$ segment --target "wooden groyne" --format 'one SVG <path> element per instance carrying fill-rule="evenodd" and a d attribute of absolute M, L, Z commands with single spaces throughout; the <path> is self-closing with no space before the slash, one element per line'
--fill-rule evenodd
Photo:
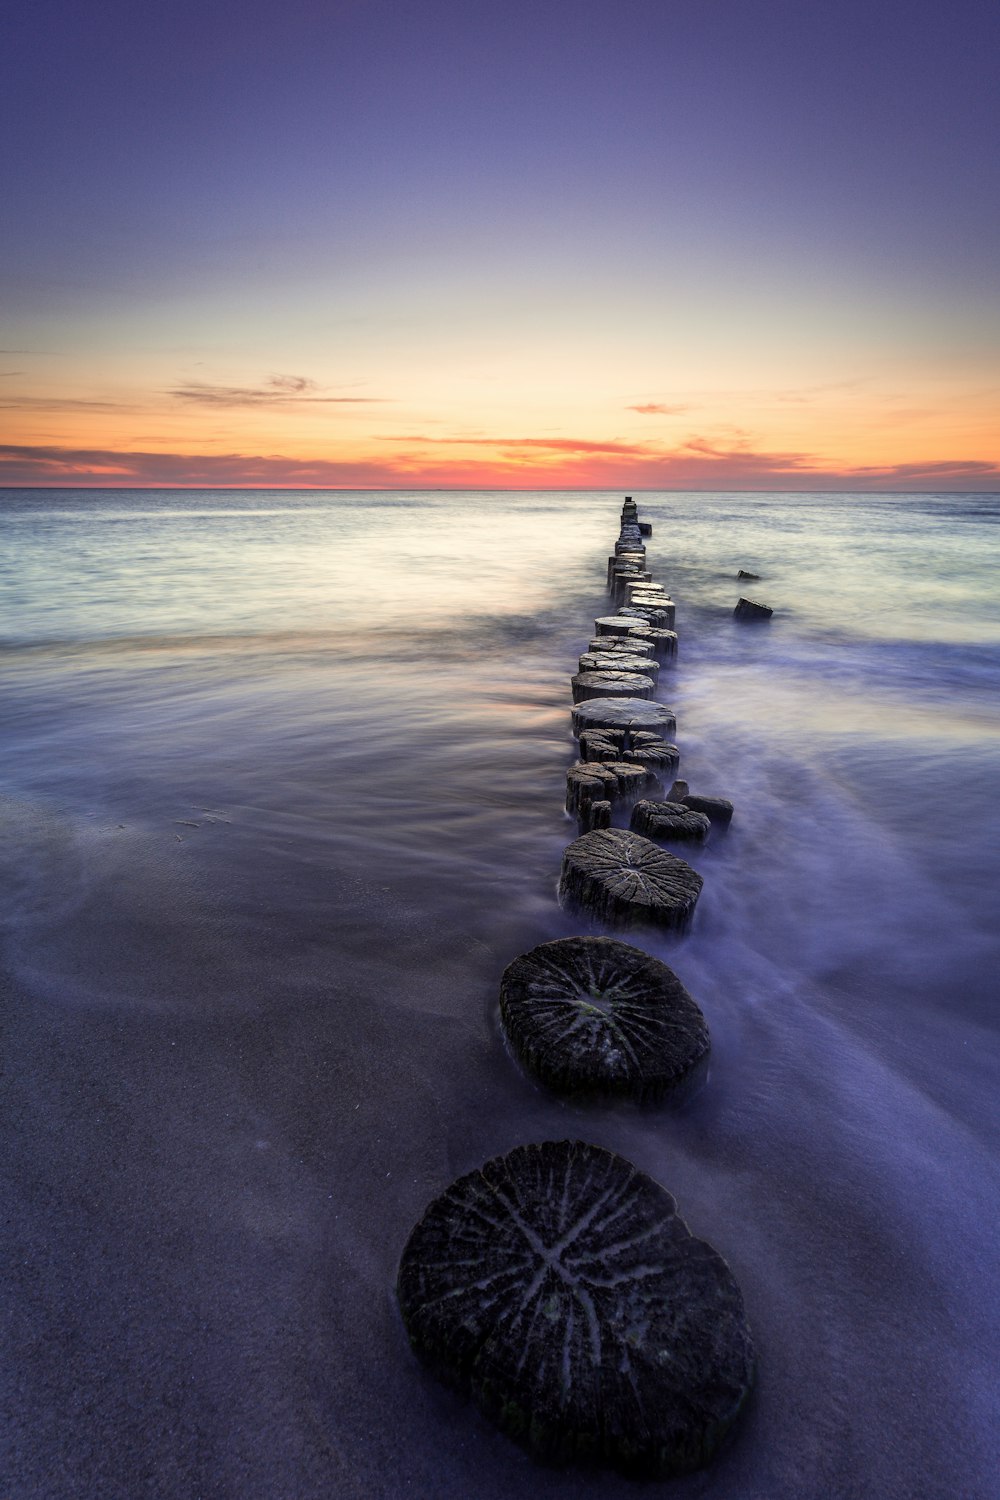
<path fill-rule="evenodd" d="M 754 1378 L 755 1356 L 739 1287 L 722 1256 L 688 1231 L 667 1191 L 623 1158 L 598 1145 L 564 1140 L 521 1146 L 457 1180 L 431 1203 L 404 1247 L 396 1289 L 413 1349 L 442 1380 L 472 1396 L 482 1411 L 541 1460 L 606 1465 L 628 1474 L 662 1478 L 706 1464 L 742 1409 Z M 580 756 L 567 773 L 566 809 L 579 826 L 563 857 L 559 901 L 599 929 L 656 928 L 682 936 L 693 919 L 703 877 L 663 844 L 700 844 L 733 816 L 725 798 L 691 796 L 685 781 L 663 787 L 679 766 L 675 715 L 661 700 L 665 669 L 677 656 L 676 605 L 647 564 L 645 541 L 653 531 L 627 496 L 605 578 L 614 613 L 600 616 L 571 683 L 571 721 Z M 582 1100 L 630 1099 L 646 1107 L 679 1096 L 704 1074 L 711 1041 L 703 1014 L 672 969 L 642 949 L 593 931 L 541 944 L 508 965 L 500 985 L 500 1018 L 515 1057 L 548 1091 Z"/>

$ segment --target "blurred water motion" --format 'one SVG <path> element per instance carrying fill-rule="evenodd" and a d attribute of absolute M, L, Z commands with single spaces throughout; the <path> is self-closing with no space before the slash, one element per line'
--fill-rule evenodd
<path fill-rule="evenodd" d="M 693 1229 L 718 1245 L 740 1275 L 763 1355 L 757 1410 L 709 1475 L 674 1486 L 677 1495 L 778 1497 L 987 1495 L 992 1484 L 989 1409 L 997 1315 L 982 1288 L 997 1271 L 995 1102 L 1000 676 L 993 597 L 1000 519 L 995 496 L 641 495 L 651 567 L 677 599 L 681 654 L 657 692 L 677 712 L 682 776 L 737 805 L 732 831 L 692 857 L 707 879 L 693 934 L 681 944 L 641 939 L 674 966 L 705 1009 L 714 1035 L 710 1082 L 681 1113 L 575 1109 L 538 1093 L 506 1055 L 494 1023 L 497 979 L 516 951 L 577 929 L 554 899 L 560 852 L 574 829 L 561 813 L 569 739 L 569 677 L 606 603 L 604 575 L 621 495 L 11 492 L 1 495 L 0 635 L 6 1050 L 4 1149 L 15 1229 L 7 1291 L 24 1352 L 23 1423 L 14 1442 L 29 1493 L 57 1493 L 36 1457 L 45 1445 L 59 1471 L 96 1472 L 94 1493 L 126 1493 L 138 1462 L 172 1493 L 265 1494 L 632 1495 L 626 1482 L 538 1471 L 412 1365 L 390 1299 L 396 1257 L 416 1215 L 453 1174 L 521 1141 L 577 1133 L 624 1151 L 668 1185 Z M 744 589 L 776 608 L 770 626 L 740 629 L 730 611 Z M 41 1301 L 25 1267 L 45 1266 Z"/>

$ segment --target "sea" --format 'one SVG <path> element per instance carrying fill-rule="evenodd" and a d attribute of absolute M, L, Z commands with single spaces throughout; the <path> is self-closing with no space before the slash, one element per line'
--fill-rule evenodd
<path fill-rule="evenodd" d="M 971 494 L 637 493 L 650 568 L 677 601 L 678 659 L 661 671 L 658 698 L 675 709 L 681 774 L 695 791 L 734 802 L 732 827 L 690 856 L 705 885 L 690 934 L 627 936 L 671 965 L 703 1009 L 712 1034 L 711 1068 L 696 1095 L 654 1108 L 568 1104 L 533 1083 L 505 1047 L 496 1003 L 504 966 L 539 942 L 591 930 L 556 900 L 560 860 L 577 827 L 564 812 L 565 774 L 574 759 L 569 680 L 601 614 L 623 493 L 54 490 L 0 491 L 0 1175 L 4 1210 L 0 1491 L 11 1500 L 373 1500 L 570 1500 L 666 1494 L 690 1500 L 990 1500 L 1000 1494 L 997 1414 L 1000 986 L 1000 495 Z M 457 1176 L 522 1143 L 569 1138 L 613 1148 L 664 1184 L 689 1227 L 726 1257 L 742 1288 L 760 1362 L 750 1406 L 709 1468 L 664 1486 L 539 1465 L 416 1362 L 393 1294 L 399 1254 L 425 1206 Z M 741 593 L 774 608 L 766 625 L 733 620 Z"/>

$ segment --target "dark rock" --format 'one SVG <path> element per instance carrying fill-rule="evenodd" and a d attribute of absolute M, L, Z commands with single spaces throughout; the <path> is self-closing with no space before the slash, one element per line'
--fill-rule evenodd
<path fill-rule="evenodd" d="M 684 798 L 689 793 L 689 785 L 686 780 L 675 780 L 670 789 L 667 800 L 675 802 L 682 802 Z"/>
<path fill-rule="evenodd" d="M 659 664 L 649 656 L 642 656 L 622 651 L 588 652 L 579 658 L 579 672 L 607 671 L 606 670 L 643 673 L 655 683 L 659 672 Z M 609 641 L 620 638 L 608 637 Z"/>
<path fill-rule="evenodd" d="M 743 579 L 748 580 L 759 581 L 760 575 L 741 569 L 740 569 L 736 575 L 738 579 Z"/>
<path fill-rule="evenodd" d="M 627 634 L 627 638 L 642 641 L 650 645 L 656 658 L 661 662 L 673 659 L 677 652 L 678 637 L 675 631 L 663 628 L 656 628 L 646 624 L 634 626 Z"/>
<path fill-rule="evenodd" d="M 627 635 L 631 628 L 640 628 L 647 623 L 641 616 L 616 615 L 600 617 L 595 620 L 595 631 L 598 636 L 609 635 Z"/>
<path fill-rule="evenodd" d="M 671 710 L 663 705 L 636 698 L 588 699 L 574 706 L 572 711 L 573 733 L 578 736 L 582 730 L 607 728 L 649 732 L 662 736 L 672 735 L 676 728 L 675 718 Z"/>
<path fill-rule="evenodd" d="M 652 524 L 648 522 L 639 522 L 639 526 L 640 534 L 645 537 L 651 536 L 653 531 Z"/>
<path fill-rule="evenodd" d="M 604 1149 L 573 1140 L 521 1146 L 457 1180 L 429 1205 L 403 1250 L 397 1282 L 398 1302 L 413 1349 L 438 1378 L 473 1398 L 481 1411 L 540 1460 L 560 1463 L 586 1461 L 636 1475 L 663 1478 L 704 1465 L 738 1415 L 753 1382 L 755 1356 L 740 1289 L 727 1264 L 710 1245 L 692 1236 L 666 1190 L 623 1158 Z"/>
<path fill-rule="evenodd" d="M 614 698 L 651 698 L 656 684 L 646 675 L 636 672 L 612 670 L 608 671 L 580 672 L 571 678 L 573 702 L 577 703 L 589 699 L 605 697 Z"/>
<path fill-rule="evenodd" d="M 663 1098 L 706 1059 L 710 1036 L 701 1011 L 670 968 L 635 947 L 604 937 L 574 937 L 546 943 L 519 957 L 505 970 L 500 987 L 500 1012 L 506 1034 L 518 1059 L 545 1084 L 560 1093 L 610 1095 L 651 1103 Z"/>
<path fill-rule="evenodd" d="M 770 619 L 773 613 L 772 608 L 751 600 L 741 597 L 734 609 L 734 616 L 737 620 L 746 621 L 753 621 Z"/>
<path fill-rule="evenodd" d="M 706 816 L 713 825 L 722 828 L 728 827 L 732 820 L 734 809 L 732 802 L 723 798 L 700 796 L 687 793 L 680 800 L 687 807 Z"/>
<path fill-rule="evenodd" d="M 631 830 L 648 838 L 665 842 L 688 842 L 703 843 L 708 836 L 711 826 L 708 817 L 682 803 L 669 801 L 640 800 L 633 808 L 630 823 Z"/>
<path fill-rule="evenodd" d="M 689 925 L 704 881 L 688 864 L 656 846 L 652 841 L 630 831 L 607 829 L 584 835 L 571 843 L 564 852 L 559 887 L 559 899 L 564 905 L 581 909 L 610 926 L 620 928 L 649 925 L 683 932 Z"/>

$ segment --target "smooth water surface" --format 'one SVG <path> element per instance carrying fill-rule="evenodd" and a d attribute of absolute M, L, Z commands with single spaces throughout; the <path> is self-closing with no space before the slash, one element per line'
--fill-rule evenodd
<path fill-rule="evenodd" d="M 606 604 L 604 566 L 617 532 L 621 494 L 0 491 L 0 794 L 4 971 L 1 1136 L 7 1246 L 2 1290 L 12 1342 L 2 1419 L 11 1497 L 380 1497 L 635 1496 L 643 1485 L 540 1468 L 426 1375 L 409 1353 L 391 1290 L 401 1246 L 426 1203 L 456 1175 L 521 1142 L 576 1135 L 620 1150 L 669 1187 L 690 1227 L 726 1255 L 742 1284 L 761 1357 L 753 1408 L 715 1464 L 670 1492 L 730 1500 L 984 1500 L 997 1494 L 997 1037 L 1000 679 L 996 601 L 1000 496 L 638 495 L 652 569 L 676 597 L 681 654 L 658 691 L 677 713 L 682 772 L 695 790 L 733 798 L 733 828 L 692 858 L 706 879 L 693 932 L 681 942 L 635 939 L 673 965 L 704 1009 L 714 1037 L 709 1081 L 682 1109 L 574 1108 L 536 1090 L 506 1053 L 495 1016 L 499 974 L 520 950 L 583 929 L 554 899 L 561 851 L 576 830 L 561 811 L 570 737 L 569 678 Z M 730 614 L 741 591 L 776 607 L 769 626 L 738 627 Z"/>

